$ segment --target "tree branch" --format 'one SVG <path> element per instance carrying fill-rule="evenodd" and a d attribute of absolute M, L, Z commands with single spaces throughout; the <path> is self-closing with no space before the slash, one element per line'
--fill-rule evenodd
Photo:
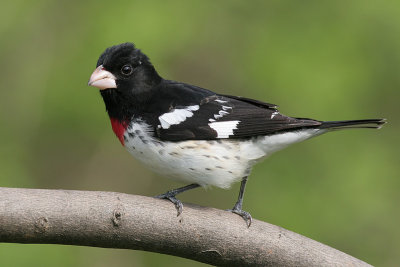
<path fill-rule="evenodd" d="M 173 255 L 221 266 L 247 266 L 251 265 L 274 266 L 370 266 L 370 265 L 337 250 L 285 229 L 255 219 L 249 229 L 242 218 L 229 212 L 185 203 L 183 214 L 177 218 L 174 205 L 167 201 L 148 197 L 109 192 L 0 188 L 0 242 L 25 243 L 45 243 L 131 249 L 149 251 Z"/>

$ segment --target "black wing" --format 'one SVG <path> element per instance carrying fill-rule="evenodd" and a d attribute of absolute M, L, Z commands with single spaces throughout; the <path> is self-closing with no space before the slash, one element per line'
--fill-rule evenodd
<path fill-rule="evenodd" d="M 276 110 L 276 105 L 265 103 L 259 101 L 241 97 L 218 95 L 213 95 L 203 98 L 197 106 L 192 101 L 190 106 L 177 106 L 168 112 L 163 114 L 158 117 L 160 123 L 156 130 L 158 137 L 163 140 L 170 141 L 193 140 L 203 140 L 245 138 L 250 138 L 256 136 L 268 135 L 287 130 L 293 130 L 306 127 L 315 127 L 321 125 L 321 122 L 309 119 L 301 119 L 288 117 L 281 114 Z"/>
<path fill-rule="evenodd" d="M 221 95 L 220 93 L 220 97 L 221 96 L 233 99 L 240 100 L 240 101 L 249 103 L 262 108 L 267 108 L 276 109 L 278 106 L 274 104 L 264 102 L 257 100 L 244 97 L 240 96 L 225 95 Z"/>

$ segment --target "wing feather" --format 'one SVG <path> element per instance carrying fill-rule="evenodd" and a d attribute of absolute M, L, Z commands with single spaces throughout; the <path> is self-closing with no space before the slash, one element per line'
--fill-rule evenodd
<path fill-rule="evenodd" d="M 320 121 L 309 119 L 299 119 L 286 116 L 279 113 L 276 108 L 276 105 L 266 103 L 256 100 L 240 97 L 220 95 L 212 95 L 202 99 L 198 109 L 191 111 L 193 115 L 184 119 L 186 120 L 178 119 L 179 123 L 171 125 L 167 128 L 163 128 L 161 123 L 157 130 L 158 137 L 163 140 L 173 141 L 188 140 L 201 140 L 249 138 L 257 136 L 273 134 L 282 131 L 287 131 L 310 127 L 316 127 L 322 124 Z"/>

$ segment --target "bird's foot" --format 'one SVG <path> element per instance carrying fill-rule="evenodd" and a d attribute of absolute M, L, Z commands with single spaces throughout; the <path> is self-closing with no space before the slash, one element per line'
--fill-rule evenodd
<path fill-rule="evenodd" d="M 167 199 L 172 202 L 175 206 L 177 211 L 177 216 L 179 216 L 182 212 L 183 206 L 182 202 L 175 197 L 176 195 L 186 191 L 192 189 L 196 188 L 200 186 L 199 184 L 189 184 L 189 185 L 175 189 L 169 191 L 163 194 L 154 197 L 156 198 L 163 199 Z"/>
<path fill-rule="evenodd" d="M 172 202 L 175 206 L 177 211 L 177 216 L 179 216 L 182 212 L 183 206 L 182 202 L 175 197 L 175 194 L 171 193 L 172 192 L 168 192 L 157 196 L 155 196 L 155 198 L 162 199 L 167 199 Z"/>
<path fill-rule="evenodd" d="M 249 228 L 252 222 L 252 216 L 247 212 L 240 209 L 235 206 L 233 209 L 226 210 L 241 216 L 244 219 L 246 223 L 248 228 Z"/>

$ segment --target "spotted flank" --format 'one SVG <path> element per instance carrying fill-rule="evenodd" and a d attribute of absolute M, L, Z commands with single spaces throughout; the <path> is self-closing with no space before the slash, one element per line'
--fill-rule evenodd
<path fill-rule="evenodd" d="M 201 140 L 191 140 L 179 142 L 160 142 L 155 136 L 150 126 L 142 121 L 138 120 L 132 122 L 126 130 L 124 136 L 124 147 L 137 159 L 153 170 L 174 180 L 189 183 L 197 183 L 204 187 L 210 185 L 222 188 L 229 188 L 231 184 L 239 180 L 245 175 L 249 174 L 251 162 L 255 160 L 250 157 L 252 153 L 248 151 L 249 147 L 243 146 L 242 143 L 235 141 L 229 141 L 221 142 Z M 240 158 L 234 156 L 241 154 Z M 249 139 L 248 144 L 252 143 Z"/>
<path fill-rule="evenodd" d="M 222 188 L 228 188 L 235 182 L 248 175 L 253 164 L 266 157 L 272 153 L 285 147 L 290 144 L 302 141 L 315 135 L 319 134 L 319 130 L 313 129 L 304 131 L 285 133 L 268 136 L 262 136 L 246 140 L 230 139 L 222 139 L 217 141 L 209 140 L 190 140 L 177 142 L 165 141 L 160 142 L 151 126 L 146 123 L 142 120 L 136 118 L 127 128 L 124 134 L 124 146 L 134 157 L 155 171 L 174 180 L 189 183 L 197 183 L 203 186 L 211 185 Z M 214 128 L 222 138 L 231 134 L 239 121 L 227 121 L 210 123 L 210 127 Z"/>

